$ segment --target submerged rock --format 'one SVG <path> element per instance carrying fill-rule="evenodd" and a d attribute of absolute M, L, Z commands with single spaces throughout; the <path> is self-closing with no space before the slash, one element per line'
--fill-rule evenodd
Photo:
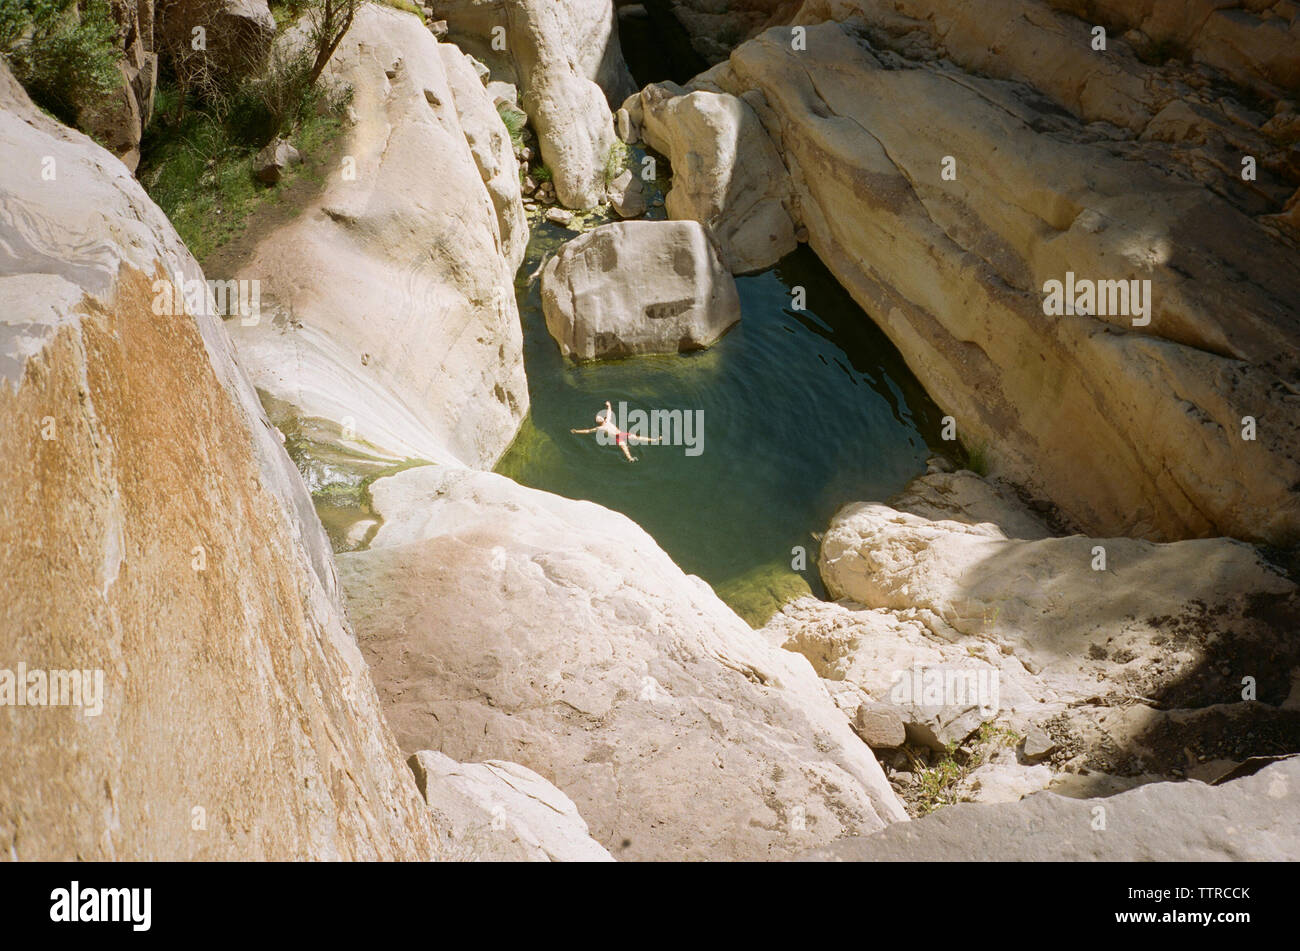
<path fill-rule="evenodd" d="M 740 319 L 740 303 L 734 280 L 719 259 L 703 228 L 696 222 L 632 221 L 603 225 L 563 245 L 542 271 L 542 301 L 547 327 L 564 354 L 582 360 L 650 353 L 669 353 L 706 348 Z"/>
<path fill-rule="evenodd" d="M 407 752 L 435 747 L 457 760 L 505 759 L 533 769 L 571 797 L 598 840 L 620 859 L 756 859 L 789 856 L 806 846 L 903 818 L 903 811 L 868 748 L 855 736 L 803 657 L 769 646 L 698 579 L 684 574 L 645 532 L 621 514 L 520 486 L 501 476 L 438 466 L 413 469 L 372 484 L 373 503 L 385 520 L 369 551 L 337 557 L 351 617 L 384 697 L 390 722 Z"/>

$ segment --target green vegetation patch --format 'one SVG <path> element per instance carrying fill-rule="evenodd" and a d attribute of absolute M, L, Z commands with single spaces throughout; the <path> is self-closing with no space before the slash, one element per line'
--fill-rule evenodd
<path fill-rule="evenodd" d="M 104 101 L 121 87 L 122 77 L 118 67 L 123 55 L 118 43 L 117 28 L 107 0 L 4 0 L 0 5 L 0 53 L 34 102 L 65 124 L 75 126 L 81 111 Z"/>

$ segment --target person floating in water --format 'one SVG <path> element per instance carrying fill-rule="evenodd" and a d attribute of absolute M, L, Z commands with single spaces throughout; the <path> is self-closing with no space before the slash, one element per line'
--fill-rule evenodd
<path fill-rule="evenodd" d="M 616 424 L 613 410 L 610 402 L 606 401 L 605 410 L 598 412 L 595 418 L 598 425 L 592 428 L 584 429 L 570 429 L 571 433 L 578 434 L 587 434 L 597 432 L 603 432 L 613 439 L 629 462 L 638 461 L 630 454 L 629 440 L 639 440 L 646 443 L 656 443 L 660 441 L 660 437 L 647 437 L 620 430 Z"/>

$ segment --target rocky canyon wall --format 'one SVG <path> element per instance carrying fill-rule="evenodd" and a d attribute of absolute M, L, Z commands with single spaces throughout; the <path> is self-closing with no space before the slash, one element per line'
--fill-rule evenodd
<path fill-rule="evenodd" d="M 684 89 L 652 85 L 626 104 L 648 142 L 669 151 L 676 175 L 669 213 L 704 220 L 736 260 L 767 261 L 787 244 L 770 213 L 743 228 L 755 191 L 729 187 L 748 173 L 734 146 L 738 136 L 761 122 L 786 170 L 765 176 L 767 208 L 789 213 L 810 245 L 888 334 L 953 422 L 964 445 L 985 451 L 993 470 L 1056 504 L 1067 518 L 1091 533 L 1171 538 L 1224 534 L 1285 545 L 1300 538 L 1300 349 L 1300 272 L 1288 200 L 1296 185 L 1292 104 L 1278 97 L 1271 118 L 1230 99 L 1231 80 L 1200 63 L 1200 87 L 1179 65 L 1149 66 L 1117 39 L 1107 52 L 1090 49 L 1088 24 L 1042 5 L 1008 0 L 978 14 L 966 5 L 918 1 L 904 4 L 806 4 L 801 21 L 840 15 L 848 19 L 769 29 Z M 1045 288 L 1068 273 L 1091 280 L 1150 281 L 1149 314 L 1119 313 L 1101 303 L 1070 314 L 1047 313 Z M 684 104 L 702 92 L 722 97 L 726 107 Z M 1260 170 L 1257 181 L 1243 181 L 1241 159 L 1248 154 Z M 701 110 L 734 117 L 701 124 Z"/>
<path fill-rule="evenodd" d="M 198 267 L 166 219 L 115 157 L 40 113 L 0 65 L 0 481 L 0 648 L 6 673 L 26 667 L 25 705 L 17 706 L 12 680 L 0 726 L 0 854 L 17 859 L 425 859 L 438 850 L 425 806 L 383 720 L 376 695 L 343 613 L 329 548 L 304 487 L 236 362 Z M 190 308 L 174 307 L 169 286 L 177 275 L 198 288 Z"/>

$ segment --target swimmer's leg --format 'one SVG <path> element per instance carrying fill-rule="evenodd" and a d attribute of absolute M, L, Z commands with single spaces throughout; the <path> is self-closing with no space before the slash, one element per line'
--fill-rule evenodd
<path fill-rule="evenodd" d="M 626 442 L 624 442 L 619 444 L 623 453 L 629 462 L 635 462 L 636 460 L 631 454 L 628 446 Z"/>

